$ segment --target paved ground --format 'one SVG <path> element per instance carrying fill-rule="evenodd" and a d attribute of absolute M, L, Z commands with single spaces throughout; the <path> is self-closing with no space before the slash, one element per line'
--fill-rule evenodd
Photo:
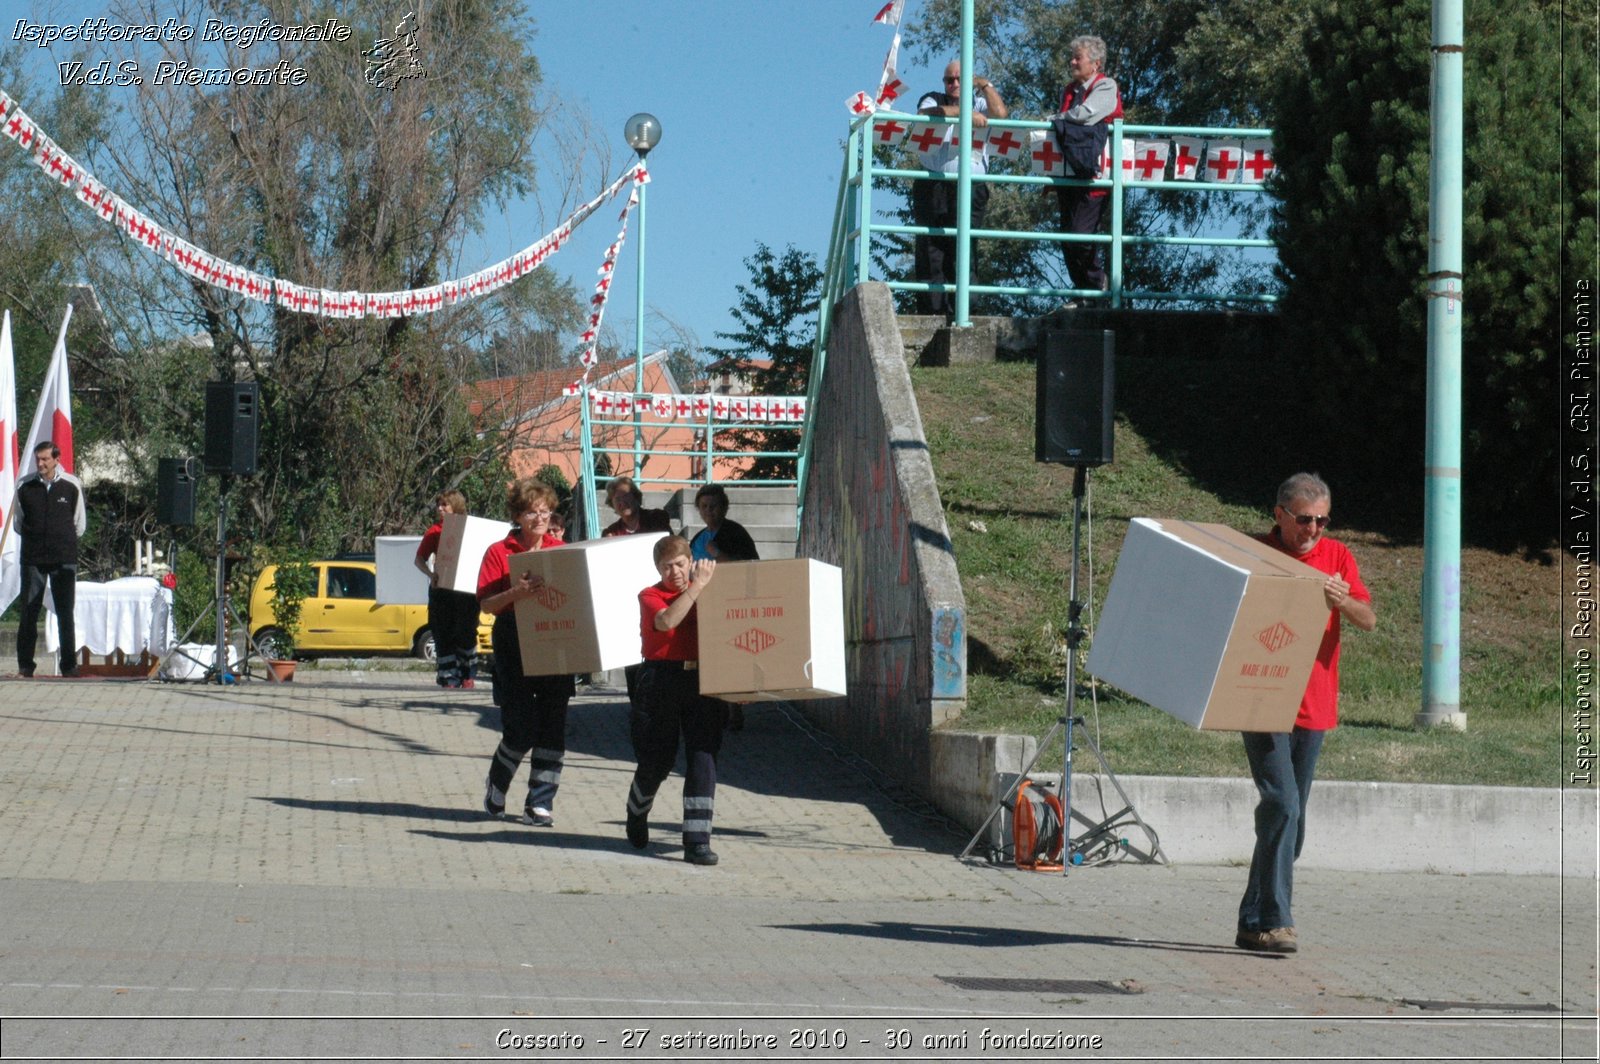
<path fill-rule="evenodd" d="M 724 748 L 717 808 L 718 868 L 697 869 L 681 861 L 677 775 L 662 789 L 651 850 L 640 856 L 622 840 L 622 812 L 631 763 L 621 694 L 589 690 L 572 708 L 568 767 L 552 830 L 487 819 L 476 808 L 498 721 L 486 690 L 441 693 L 424 673 L 302 671 L 295 684 L 224 687 L 99 681 L 0 681 L 0 1058 L 188 1058 L 667 1059 L 1436 1058 L 1595 1059 L 1596 891 L 1592 881 L 1302 871 L 1296 903 L 1305 947 L 1292 959 L 1247 955 L 1231 945 L 1241 868 L 1123 865 L 1044 875 L 956 860 L 966 835 L 895 794 L 779 708 L 757 707 Z"/>

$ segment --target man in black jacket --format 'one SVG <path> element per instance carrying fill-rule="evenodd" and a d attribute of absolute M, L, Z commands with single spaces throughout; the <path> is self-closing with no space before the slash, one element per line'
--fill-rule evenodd
<path fill-rule="evenodd" d="M 19 480 L 14 507 L 21 549 L 22 601 L 17 641 L 18 664 L 22 677 L 34 675 L 38 622 L 48 581 L 60 636 L 61 676 L 76 676 L 75 587 L 79 538 L 87 527 L 82 485 L 77 478 L 59 468 L 60 449 L 49 441 L 41 441 L 34 450 L 36 472 Z"/>

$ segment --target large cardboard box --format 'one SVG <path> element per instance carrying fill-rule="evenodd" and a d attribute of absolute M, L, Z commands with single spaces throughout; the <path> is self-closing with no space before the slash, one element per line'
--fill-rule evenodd
<path fill-rule="evenodd" d="M 1087 659 L 1089 673 L 1201 730 L 1291 731 L 1329 616 L 1322 590 L 1325 575 L 1271 547 L 1226 526 L 1165 519 L 1135 518 L 1130 524 Z"/>
<path fill-rule="evenodd" d="M 428 600 L 428 579 L 415 565 L 415 555 L 421 540 L 421 536 L 380 536 L 375 538 L 376 584 L 376 602 L 380 605 L 426 605 Z"/>
<path fill-rule="evenodd" d="M 504 539 L 511 529 L 509 523 L 466 515 L 448 514 L 443 516 L 440 542 L 433 559 L 438 587 L 476 594 L 478 575 L 485 552 L 491 545 Z"/>
<path fill-rule="evenodd" d="M 651 558 L 654 546 L 665 534 L 639 534 L 599 539 L 512 555 L 509 566 L 513 581 L 529 569 L 545 581 L 537 597 L 518 601 L 514 607 L 525 675 L 602 672 L 642 661 L 638 593 L 661 578 Z"/>
<path fill-rule="evenodd" d="M 719 564 L 697 601 L 700 653 L 700 693 L 737 702 L 826 698 L 846 695 L 841 568 L 814 560 L 801 558 Z"/>

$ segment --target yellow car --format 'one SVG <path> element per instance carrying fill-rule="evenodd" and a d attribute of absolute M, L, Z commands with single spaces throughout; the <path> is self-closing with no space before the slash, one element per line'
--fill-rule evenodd
<path fill-rule="evenodd" d="M 435 648 L 425 605 L 381 605 L 376 602 L 376 562 L 369 557 L 318 560 L 309 563 L 315 572 L 314 592 L 303 602 L 300 632 L 294 650 L 301 655 L 328 654 L 410 654 L 429 661 L 435 660 Z M 258 575 L 251 592 L 248 616 L 251 633 L 264 652 L 273 657 L 272 646 L 285 647 L 288 641 L 277 623 L 272 607 L 273 579 L 277 566 L 269 565 Z M 477 643 L 480 655 L 492 654 L 491 634 L 493 617 L 480 613 Z"/>

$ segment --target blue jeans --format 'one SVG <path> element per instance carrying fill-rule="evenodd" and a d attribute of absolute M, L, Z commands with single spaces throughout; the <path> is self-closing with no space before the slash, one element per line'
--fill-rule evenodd
<path fill-rule="evenodd" d="M 1238 929 L 1256 931 L 1295 926 L 1291 910 L 1294 862 L 1302 850 L 1305 834 L 1305 813 L 1325 732 L 1297 727 L 1290 733 L 1242 733 L 1246 753 L 1260 799 L 1255 811 L 1256 838 L 1246 891 L 1240 905 Z"/>

